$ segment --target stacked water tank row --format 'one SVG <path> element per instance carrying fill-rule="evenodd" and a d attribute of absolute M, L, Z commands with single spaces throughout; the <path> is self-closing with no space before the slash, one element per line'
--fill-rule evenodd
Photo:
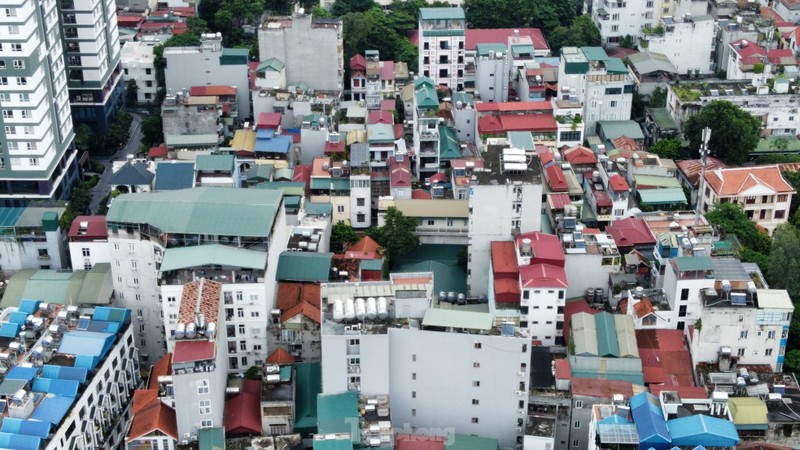
<path fill-rule="evenodd" d="M 598 288 L 588 288 L 586 291 L 585 298 L 588 303 L 604 303 L 604 289 L 601 287 Z"/>
<path fill-rule="evenodd" d="M 177 340 L 188 339 L 193 339 L 197 337 L 198 333 L 202 336 L 209 339 L 215 339 L 216 323 L 214 322 L 206 323 L 205 316 L 203 313 L 198 313 L 195 322 L 183 323 L 177 324 L 174 334 L 174 338 Z"/>
<path fill-rule="evenodd" d="M 357 320 L 358 321 L 379 319 L 384 320 L 389 317 L 387 305 L 387 299 L 384 297 L 370 297 L 366 299 L 362 298 L 351 299 L 353 298 L 340 299 L 336 299 L 333 304 L 332 311 L 332 319 L 337 322 Z"/>
<path fill-rule="evenodd" d="M 464 293 L 459 293 L 452 291 L 448 292 L 444 291 L 440 291 L 438 298 L 439 303 L 448 303 L 462 305 L 469 303 L 488 303 L 488 298 L 484 295 L 477 297 L 469 297 L 468 299 Z"/>

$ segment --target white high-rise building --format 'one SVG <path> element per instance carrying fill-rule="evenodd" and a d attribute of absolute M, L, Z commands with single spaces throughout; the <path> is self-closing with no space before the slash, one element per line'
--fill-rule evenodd
<path fill-rule="evenodd" d="M 436 86 L 443 85 L 455 91 L 462 91 L 464 87 L 465 32 L 466 24 L 464 9 L 459 8 L 421 8 L 419 16 L 419 69 L 423 76 L 431 78 Z"/>
<path fill-rule="evenodd" d="M 74 135 L 67 88 L 67 77 L 58 8 L 55 1 L 13 0 L 0 9 L 0 101 L 0 147 L 2 154 L 0 161 L 0 206 L 22 206 L 32 200 L 67 198 L 72 182 L 77 178 L 76 152 L 73 146 Z"/>

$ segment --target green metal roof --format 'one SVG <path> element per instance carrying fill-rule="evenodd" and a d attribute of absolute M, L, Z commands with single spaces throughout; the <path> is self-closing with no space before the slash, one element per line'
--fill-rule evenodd
<path fill-rule="evenodd" d="M 25 207 L 5 207 L 0 209 L 0 227 L 12 227 L 16 225 L 17 221 L 26 209 Z"/>
<path fill-rule="evenodd" d="M 350 191 L 350 182 L 348 178 L 331 178 L 330 182 L 331 190 L 336 191 Z"/>
<path fill-rule="evenodd" d="M 667 108 L 648 108 L 647 111 L 661 130 L 678 130 L 679 126 L 669 112 Z M 800 139 L 796 142 L 800 143 Z M 794 139 L 797 140 L 796 136 Z M 797 147 L 800 149 L 800 146 Z"/>
<path fill-rule="evenodd" d="M 231 48 L 223 48 L 222 53 L 220 57 L 220 65 L 238 65 L 240 64 L 245 65 L 249 62 L 249 49 Z"/>
<path fill-rule="evenodd" d="M 197 155 L 195 163 L 195 171 L 226 171 L 233 172 L 235 163 L 235 159 L 234 155 L 210 154 L 205 155 Z"/>
<path fill-rule="evenodd" d="M 225 450 L 225 432 L 223 427 L 216 427 L 212 428 L 201 428 L 198 433 L 198 438 L 199 450 Z"/>
<path fill-rule="evenodd" d="M 533 45 L 527 44 L 520 44 L 511 46 L 511 51 L 514 56 L 518 56 L 524 54 L 533 55 L 535 52 Z"/>
<path fill-rule="evenodd" d="M 507 50 L 505 45 L 501 43 L 478 43 L 476 46 L 476 52 L 478 56 L 485 56 L 496 53 L 506 53 Z"/>
<path fill-rule="evenodd" d="M 685 193 L 681 187 L 671 187 L 670 188 L 650 189 L 641 189 L 637 191 L 640 198 L 640 203 L 648 205 L 662 205 L 687 204 Z"/>
<path fill-rule="evenodd" d="M 270 71 L 280 72 L 286 66 L 283 62 L 276 58 L 271 58 L 259 64 L 256 70 L 257 73 L 261 72 Z"/>
<path fill-rule="evenodd" d="M 423 85 L 427 85 L 431 87 L 434 87 L 435 85 L 432 79 L 428 77 L 422 76 L 420 76 L 414 80 L 414 89 L 418 88 Z"/>
<path fill-rule="evenodd" d="M 16 272 L 9 281 L 4 293 L 0 306 L 4 308 L 19 305 L 21 299 L 34 299 L 50 303 L 69 304 L 109 304 L 113 291 L 111 277 L 111 267 L 109 263 L 98 263 L 89 270 L 64 271 L 50 270 L 21 270 Z"/>
<path fill-rule="evenodd" d="M 377 142 L 394 142 L 395 138 L 394 133 L 394 129 L 393 125 L 381 123 L 376 123 L 367 125 L 367 130 L 368 140 L 370 143 Z"/>
<path fill-rule="evenodd" d="M 454 105 L 458 104 L 460 101 L 464 105 L 474 105 L 474 95 L 464 92 L 457 92 L 452 95 L 452 101 Z M 482 44 L 477 44 L 480 45 Z"/>
<path fill-rule="evenodd" d="M 449 309 L 430 308 L 425 311 L 423 319 L 423 326 L 430 327 L 458 328 L 487 331 L 490 330 L 493 324 L 493 316 L 489 313 L 472 312 Z"/>
<path fill-rule="evenodd" d="M 247 180 L 252 182 L 253 181 L 261 180 L 262 181 L 268 181 L 271 177 L 275 167 L 271 164 L 257 164 L 252 166 L 248 172 L 247 176 Z"/>
<path fill-rule="evenodd" d="M 708 256 L 683 256 L 681 257 L 676 257 L 674 260 L 677 266 L 680 271 L 710 271 L 714 270 L 712 259 Z"/>
<path fill-rule="evenodd" d="M 607 72 L 610 74 L 622 74 L 629 73 L 627 68 L 621 59 L 617 58 L 611 58 L 605 61 Z"/>
<path fill-rule="evenodd" d="M 620 353 L 619 344 L 617 338 L 616 323 L 613 315 L 605 311 L 594 315 L 598 350 L 598 356 L 612 356 L 619 357 Z"/>
<path fill-rule="evenodd" d="M 439 137 L 439 156 L 441 160 L 446 160 L 461 159 L 461 153 L 459 143 L 454 129 L 444 125 L 439 127 L 440 136 Z"/>
<path fill-rule="evenodd" d="M 353 441 L 350 439 L 322 439 L 320 440 L 313 440 L 313 450 L 353 450 Z"/>
<path fill-rule="evenodd" d="M 165 144 L 170 147 L 177 146 L 179 147 L 184 146 L 210 146 L 218 144 L 219 137 L 215 132 L 210 134 L 177 135 L 165 134 Z"/>
<path fill-rule="evenodd" d="M 465 14 L 463 9 L 459 7 L 440 7 L 436 8 L 419 8 L 419 16 L 421 20 L 445 20 L 452 19 L 461 20 L 465 19 Z"/>
<path fill-rule="evenodd" d="M 580 49 L 587 60 L 592 61 L 606 61 L 613 58 L 609 57 L 606 52 L 602 47 L 581 47 Z"/>
<path fill-rule="evenodd" d="M 535 145 L 533 139 L 532 133 L 530 132 L 511 131 L 506 134 L 509 140 L 512 147 L 518 149 L 523 149 L 529 151 L 535 150 Z"/>
<path fill-rule="evenodd" d="M 333 253 L 301 252 L 284 251 L 279 258 L 276 279 L 282 281 L 323 282 L 327 282 L 329 277 Z"/>
<path fill-rule="evenodd" d="M 423 84 L 416 88 L 415 93 L 416 100 L 418 108 L 434 109 L 439 107 L 438 95 L 433 87 L 426 84 Z"/>
<path fill-rule="evenodd" d="M 283 191 L 284 197 L 293 196 L 299 196 L 301 197 L 305 195 L 305 182 L 286 182 L 282 181 L 280 182 L 265 182 L 261 183 L 256 186 L 259 189 L 265 189 L 269 190 L 274 189 L 279 189 Z"/>
<path fill-rule="evenodd" d="M 311 215 L 332 214 L 332 203 L 310 202 L 310 201 L 305 203 L 304 210 L 307 215 Z"/>
<path fill-rule="evenodd" d="M 286 167 L 288 168 L 280 168 L 274 170 L 274 180 L 277 181 L 281 180 L 288 181 L 293 179 L 293 169 Z"/>
<path fill-rule="evenodd" d="M 360 435 L 359 421 L 360 415 L 358 408 L 358 393 L 354 391 L 349 391 L 338 394 L 325 395 L 321 394 L 317 396 L 317 408 L 318 432 L 322 434 L 335 433 L 352 433 L 350 435 L 358 438 Z"/>
<path fill-rule="evenodd" d="M 621 120 L 619 121 L 599 121 L 598 126 L 602 128 L 603 135 L 606 140 L 612 140 L 622 136 L 627 136 L 634 139 L 645 139 L 640 126 L 637 122 L 630 120 Z"/>
<path fill-rule="evenodd" d="M 383 265 L 384 261 L 383 259 L 376 259 L 372 260 L 360 260 L 360 270 L 368 270 L 375 271 L 382 270 Z"/>
<path fill-rule="evenodd" d="M 267 262 L 267 253 L 255 251 L 224 245 L 213 244 L 207 245 L 169 248 L 165 252 L 160 270 L 164 272 L 193 267 L 216 265 L 227 267 L 235 267 L 251 269 L 264 270 Z"/>
<path fill-rule="evenodd" d="M 498 446 L 498 441 L 495 439 L 469 435 L 459 434 L 449 434 L 445 442 L 445 450 L 497 450 Z"/>
<path fill-rule="evenodd" d="M 321 392 L 321 363 L 316 362 L 314 363 L 297 363 L 295 366 L 296 373 L 295 396 L 295 430 L 304 435 L 311 433 L 315 433 L 317 429 L 317 397 Z"/>
<path fill-rule="evenodd" d="M 282 192 L 278 190 L 262 190 L 215 187 L 199 187 L 192 189 L 126 194 L 116 198 L 107 215 L 107 223 L 146 223 L 168 233 L 205 234 L 215 235 L 268 237 L 271 233 L 272 226 L 282 201 Z"/>
<path fill-rule="evenodd" d="M 652 186 L 669 188 L 670 187 L 679 187 L 680 189 L 681 185 L 677 178 L 665 176 L 651 175 L 645 175 L 634 175 L 635 184 L 638 186 Z"/>
<path fill-rule="evenodd" d="M 331 178 L 311 178 L 310 183 L 310 189 L 318 190 L 322 189 L 323 190 L 329 190 L 331 186 Z"/>

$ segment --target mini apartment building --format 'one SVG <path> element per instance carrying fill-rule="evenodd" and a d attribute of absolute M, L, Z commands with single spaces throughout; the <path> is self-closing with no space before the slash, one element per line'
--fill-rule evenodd
<path fill-rule="evenodd" d="M 422 76 L 430 78 L 436 86 L 442 85 L 457 91 L 462 91 L 464 87 L 465 32 L 466 24 L 463 8 L 420 8 L 418 29 L 419 33 L 419 69 Z"/>
<path fill-rule="evenodd" d="M 64 207 L 32 207 L 4 208 L 0 209 L 3 214 L 0 227 L 0 267 L 4 270 L 39 269 L 56 269 L 69 268 L 64 239 L 64 233 L 59 224 L 59 218 L 64 212 Z"/>

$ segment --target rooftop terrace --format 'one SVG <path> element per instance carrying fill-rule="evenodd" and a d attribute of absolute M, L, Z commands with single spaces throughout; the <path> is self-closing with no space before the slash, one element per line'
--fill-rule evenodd
<path fill-rule="evenodd" d="M 483 169 L 474 168 L 471 180 L 473 184 L 482 184 L 497 185 L 515 183 L 541 183 L 541 175 L 538 162 L 534 159 L 533 152 L 517 152 L 512 155 L 509 148 L 505 143 L 505 139 L 490 139 L 483 156 Z"/>

